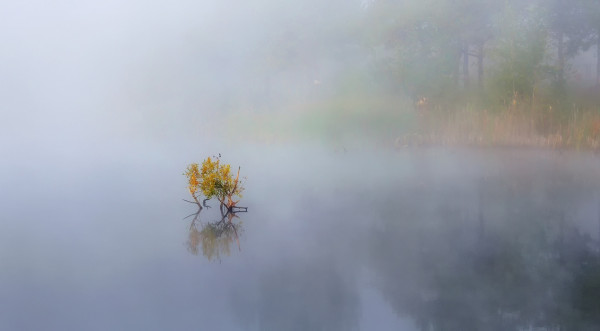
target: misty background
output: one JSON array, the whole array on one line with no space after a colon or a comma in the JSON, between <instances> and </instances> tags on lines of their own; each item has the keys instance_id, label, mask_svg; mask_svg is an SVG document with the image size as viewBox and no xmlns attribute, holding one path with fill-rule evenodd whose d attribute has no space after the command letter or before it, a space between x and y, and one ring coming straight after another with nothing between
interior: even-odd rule
<instances>
[{"instance_id":1,"label":"misty background","mask_svg":"<svg viewBox=\"0 0 600 331\"><path fill-rule=\"evenodd\" d=\"M371 137L382 144L392 144L400 136L421 131L415 105L437 114L446 114L461 109L502 112L517 101L526 108L550 113L543 119L535 118L535 133L548 136L566 125L574 112L597 113L597 87L598 3L590 0L566 1L429 1L311 1L283 3L263 0L250 3L208 2L82 2L23 2L2 4L2 141L19 138L18 154L35 148L68 154L82 152L84 141L98 148L112 149L119 141L156 142L190 140L217 134L219 141L240 139L275 142L295 138L339 143ZM597 139L597 127L582 127L586 134Z\"/></svg>"},{"instance_id":2,"label":"misty background","mask_svg":"<svg viewBox=\"0 0 600 331\"><path fill-rule=\"evenodd\" d=\"M591 0L474 1L470 0L383 1L109 1L0 2L0 200L0 328L9 330L142 329L314 330L318 329L447 330L596 329L600 321L598 282L600 271L600 176L597 152L600 145L599 71L600 2ZM186 204L185 166L219 153L247 179L242 204L250 211L239 215L243 226L239 249L233 245L220 259L209 260L201 247L190 247L192 206ZM203 225L218 217L217 208L205 209L199 218Z\"/></svg>"}]
</instances>

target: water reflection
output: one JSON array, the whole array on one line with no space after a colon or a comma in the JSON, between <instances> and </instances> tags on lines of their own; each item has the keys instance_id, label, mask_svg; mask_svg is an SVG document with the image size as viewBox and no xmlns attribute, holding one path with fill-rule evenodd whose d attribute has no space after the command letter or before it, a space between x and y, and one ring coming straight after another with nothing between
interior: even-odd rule
<instances>
[{"instance_id":1,"label":"water reflection","mask_svg":"<svg viewBox=\"0 0 600 331\"><path fill-rule=\"evenodd\" d=\"M188 251L196 256L201 249L203 255L210 261L215 260L221 260L221 257L229 256L231 252L231 245L236 242L238 250L241 250L239 239L239 234L243 231L242 222L239 218L238 212L225 211L221 210L221 219L217 221L202 223L200 219L201 208L196 213L189 216L194 216L190 224L187 245Z\"/></svg>"},{"instance_id":2,"label":"water reflection","mask_svg":"<svg viewBox=\"0 0 600 331\"><path fill-rule=\"evenodd\" d=\"M264 273L259 279L259 297L257 311L259 330L354 330L358 329L360 307L357 289L352 276L343 273L341 266L337 265L335 261L326 257L312 257L308 259L296 259L282 263Z\"/></svg>"},{"instance_id":3,"label":"water reflection","mask_svg":"<svg viewBox=\"0 0 600 331\"><path fill-rule=\"evenodd\" d=\"M600 322L600 257L598 240L581 230L573 216L577 211L567 199L559 199L559 193L549 183L538 190L531 190L532 183L522 184L498 180L479 189L480 198L474 209L461 204L455 191L444 191L440 187L427 190L413 190L410 195L403 196L395 207L387 210L387 220L372 229L369 249L373 258L368 261L377 276L376 286L398 314L409 316L414 319L420 330L520 330L525 329L564 330L596 330ZM441 202L423 208L416 202L428 198Z\"/></svg>"},{"instance_id":4,"label":"water reflection","mask_svg":"<svg viewBox=\"0 0 600 331\"><path fill-rule=\"evenodd\" d=\"M230 303L242 330L299 330L333 330L346 331L359 329L360 315L360 295L354 266L346 265L330 254L322 251L320 255L305 255L299 252L284 252L280 258L262 266L260 271L255 275L245 274L253 280L246 283L239 282L231 285Z\"/></svg>"}]
</instances>

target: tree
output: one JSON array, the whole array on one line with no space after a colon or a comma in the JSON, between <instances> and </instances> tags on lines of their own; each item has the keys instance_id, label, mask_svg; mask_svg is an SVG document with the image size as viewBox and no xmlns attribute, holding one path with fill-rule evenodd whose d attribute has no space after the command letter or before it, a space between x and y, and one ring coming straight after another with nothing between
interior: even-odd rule
<instances>
[{"instance_id":1,"label":"tree","mask_svg":"<svg viewBox=\"0 0 600 331\"><path fill-rule=\"evenodd\" d=\"M600 2L596 0L578 0L579 5L578 17L580 20L578 40L580 43L572 47L580 48L585 51L595 44L596 48L596 76L595 85L600 91Z\"/></svg>"},{"instance_id":2,"label":"tree","mask_svg":"<svg viewBox=\"0 0 600 331\"><path fill-rule=\"evenodd\" d=\"M437 8L442 6L431 1L418 2L387 2L383 1L373 3L369 8L370 22L375 26L373 30L374 36L371 41L374 49L380 50L376 60L382 63L391 79L400 90L416 99L423 97L434 98L446 94L454 88L457 75L455 68L461 53L453 31L447 24L453 20L444 20L444 10Z\"/></svg>"},{"instance_id":3,"label":"tree","mask_svg":"<svg viewBox=\"0 0 600 331\"><path fill-rule=\"evenodd\" d=\"M392 70L398 84L403 90L416 99L423 97L435 99L454 91L461 76L464 88L469 88L469 59L474 56L477 60L477 68L478 86L483 87L484 56L484 47L494 35L492 19L500 7L498 2L487 0L440 0L436 1L410 1L400 2L378 1L370 5L371 24L378 27L372 30L381 36L372 40L388 50L387 54L394 54L389 58L388 65Z\"/></svg>"},{"instance_id":4,"label":"tree","mask_svg":"<svg viewBox=\"0 0 600 331\"><path fill-rule=\"evenodd\" d=\"M585 37L581 32L585 30L584 28L585 22L583 15L583 2L579 0L551 0L540 3L544 6L546 24L550 37L556 41L556 74L555 81L559 88L563 89L566 83L565 74L565 69L568 58L573 56L582 48Z\"/></svg>"},{"instance_id":5,"label":"tree","mask_svg":"<svg viewBox=\"0 0 600 331\"><path fill-rule=\"evenodd\" d=\"M184 174L188 177L188 189L196 204L202 209L202 204L198 201L197 193L200 192L206 197L205 202L215 196L220 203L220 207L230 211L236 208L246 208L236 206L244 189L239 177L240 167L235 178L234 178L229 164L223 164L218 156L213 159L209 157L203 161L201 169L197 163L190 164Z\"/></svg>"},{"instance_id":6,"label":"tree","mask_svg":"<svg viewBox=\"0 0 600 331\"><path fill-rule=\"evenodd\" d=\"M482 88L483 84L484 45L493 37L492 20L493 14L500 9L499 5L497 1L483 0L449 0L442 3L446 6L446 9L438 15L438 21L443 22L444 29L453 32L448 36L454 39L460 50L460 56L462 57L463 85L465 88L469 87L469 58L474 56L477 60L477 68L478 86ZM475 52L471 51L474 46Z\"/></svg>"},{"instance_id":7,"label":"tree","mask_svg":"<svg viewBox=\"0 0 600 331\"><path fill-rule=\"evenodd\" d=\"M535 3L515 4L508 3L497 19L496 30L496 38L491 52L494 62L493 84L495 89L499 94L500 99L504 100L507 104L516 102L516 98L533 95L537 84L546 78L546 75L550 72L549 67L545 65L547 32L543 19L539 14L539 8Z\"/></svg>"}]
</instances>

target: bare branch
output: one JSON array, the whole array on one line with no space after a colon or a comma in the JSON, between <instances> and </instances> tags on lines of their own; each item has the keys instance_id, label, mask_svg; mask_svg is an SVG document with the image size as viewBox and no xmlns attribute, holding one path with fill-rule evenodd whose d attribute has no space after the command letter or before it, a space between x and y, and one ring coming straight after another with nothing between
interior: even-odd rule
<instances>
[{"instance_id":1,"label":"bare branch","mask_svg":"<svg viewBox=\"0 0 600 331\"><path fill-rule=\"evenodd\" d=\"M193 215L195 215L195 216L190 224L189 230L190 229L191 231L192 227L196 226L195 225L196 220L197 221L201 210L200 210L194 214L192 214L186 217L187 218Z\"/></svg>"},{"instance_id":2,"label":"bare branch","mask_svg":"<svg viewBox=\"0 0 600 331\"><path fill-rule=\"evenodd\" d=\"M190 217L198 214L200 212L195 212L197 213L193 213L183 218L183 220L184 220Z\"/></svg>"},{"instance_id":3,"label":"bare branch","mask_svg":"<svg viewBox=\"0 0 600 331\"><path fill-rule=\"evenodd\" d=\"M236 226L232 224L233 229L235 234L235 238L238 245L238 251L241 251L241 248L239 240L237 231Z\"/></svg>"}]
</instances>

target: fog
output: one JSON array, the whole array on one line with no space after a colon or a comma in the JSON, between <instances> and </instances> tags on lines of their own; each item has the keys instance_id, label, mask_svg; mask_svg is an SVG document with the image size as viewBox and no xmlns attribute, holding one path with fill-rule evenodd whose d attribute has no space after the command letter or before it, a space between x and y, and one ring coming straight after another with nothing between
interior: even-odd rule
<instances>
[{"instance_id":1,"label":"fog","mask_svg":"<svg viewBox=\"0 0 600 331\"><path fill-rule=\"evenodd\" d=\"M595 2L527 1L343 1L108 1L25 1L0 3L0 200L0 329L13 330L153 330L198 328L232 330L451 330L596 329L600 322L598 283L600 236L600 118L597 93L598 34ZM218 154L235 169L240 166L246 189L240 202L249 212L238 214L239 230L217 257L191 238L220 218L215 198L192 222L186 177L181 175L189 164Z\"/></svg>"},{"instance_id":2,"label":"fog","mask_svg":"<svg viewBox=\"0 0 600 331\"><path fill-rule=\"evenodd\" d=\"M203 10L192 10L171 4L158 4L110 2L81 4L69 3L25 3L3 4L2 13L4 50L2 57L4 110L3 132L24 135L27 140L52 145L68 143L68 137L89 142L101 142L111 136L145 139L156 135L168 136L169 127L183 123L183 111L195 113L185 108L202 108L194 104L193 91L202 90L196 86L204 80L200 78L192 79L194 73L207 64L202 61L191 62L194 50L200 51L199 47L192 47L189 40L196 29L202 29L196 22L202 19Z\"/></svg>"},{"instance_id":3,"label":"fog","mask_svg":"<svg viewBox=\"0 0 600 331\"><path fill-rule=\"evenodd\" d=\"M279 33L280 24L292 13L303 15L293 8L282 9L275 3L215 3L179 2L175 3L147 2L102 2L74 3L65 1L56 3L37 2L2 3L2 33L3 47L2 60L3 134L25 134L21 128L26 127L39 134L25 136L34 139L59 130L81 138L104 139L109 131L112 135L148 139L161 139L185 130L195 128L219 111L218 107L229 95L234 97L250 87L248 75L270 36Z\"/></svg>"},{"instance_id":4,"label":"fog","mask_svg":"<svg viewBox=\"0 0 600 331\"><path fill-rule=\"evenodd\" d=\"M463 1L453 5L445 2L373 1L290 2L285 4L275 1L262 0L250 3L196 2L45 2L3 3L1 10L3 51L0 58L2 74L2 140L6 142L18 137L22 150L39 148L69 155L89 144L110 149L124 140L157 143L199 140L209 134L225 134L217 140L252 139L262 136L286 139L281 130L311 136L341 144L347 139L360 140L376 131L379 140L391 141L418 128L412 114L414 100L426 97L432 108L451 102L444 94L457 93L451 86L464 85L477 79L477 56L481 56L491 95L501 90L495 71L506 60L499 55L504 39L503 15L512 15L524 38L529 38L523 26L534 19L548 20L542 25L548 32L543 65L556 66L556 45L553 39L552 7L536 1L484 7ZM572 80L589 79L591 64L579 65L582 54L594 57L592 43L565 27L565 75ZM444 81L451 74L436 57L441 50L453 58L461 72L446 89ZM390 128L381 126L375 119L406 111L405 122ZM411 24L429 34L424 24L438 24L437 39L428 40L426 35L411 36ZM472 54L466 58L453 48L454 42L467 44L467 52L476 53L476 45L483 42L487 56ZM537 93L554 78L542 78L533 83ZM311 131L313 121L323 121L316 134ZM257 128L256 122L268 122L271 115L274 123ZM507 91L511 95L527 93L526 89ZM347 118L338 126L331 116ZM413 63L411 52L421 52ZM363 121L363 126L355 127L354 120ZM514 87L518 76L510 78ZM471 106L489 108L490 104ZM520 65L537 66L525 61ZM435 53L423 53L425 47ZM528 55L517 53L526 60ZM464 21L451 22L462 17Z\"/></svg>"}]
</instances>

